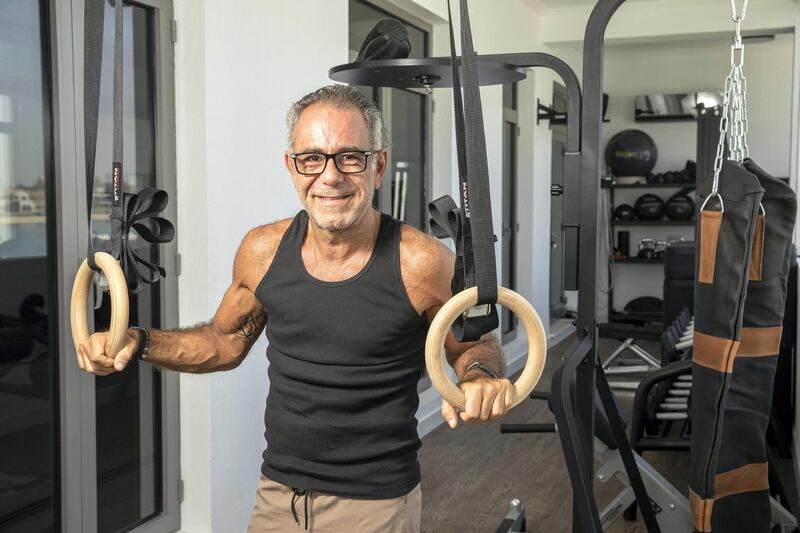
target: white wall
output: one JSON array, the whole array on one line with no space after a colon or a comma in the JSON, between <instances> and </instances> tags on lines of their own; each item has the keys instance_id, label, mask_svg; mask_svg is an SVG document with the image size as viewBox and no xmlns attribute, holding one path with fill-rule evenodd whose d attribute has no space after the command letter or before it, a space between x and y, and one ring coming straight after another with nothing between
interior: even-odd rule
<instances>
[{"instance_id":1,"label":"white wall","mask_svg":"<svg viewBox=\"0 0 800 533\"><path fill-rule=\"evenodd\" d=\"M181 326L210 319L231 279L232 260L239 242L249 228L295 214L299 205L281 159L285 146L285 113L292 100L328 82L327 68L347 60L347 1L292 0L265 2L258 0L175 0L180 40L176 43L179 245L182 261L179 295ZM181 377L181 469L186 488L182 509L182 530L194 532L244 531L253 505L264 442L263 414L267 388L265 341L262 336L240 368L226 373ZM314 12L314 17L297 15Z\"/></svg>"}]
</instances>

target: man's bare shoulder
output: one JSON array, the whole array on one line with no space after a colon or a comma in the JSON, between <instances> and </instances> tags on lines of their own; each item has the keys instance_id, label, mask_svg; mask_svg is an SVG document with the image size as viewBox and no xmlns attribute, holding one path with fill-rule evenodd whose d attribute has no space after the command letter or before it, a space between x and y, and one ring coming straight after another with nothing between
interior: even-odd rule
<instances>
[{"instance_id":1,"label":"man's bare shoulder","mask_svg":"<svg viewBox=\"0 0 800 533\"><path fill-rule=\"evenodd\" d=\"M453 253L446 245L434 237L404 223L401 228L400 250L401 262L411 270L422 272L428 272L432 269L438 270L449 265L453 260Z\"/></svg>"},{"instance_id":2,"label":"man's bare shoulder","mask_svg":"<svg viewBox=\"0 0 800 533\"><path fill-rule=\"evenodd\" d=\"M450 283L452 278L455 260L453 252L439 240L412 227L404 224L401 229L400 250L401 277L412 304L418 312L422 313L433 307L440 305L450 297Z\"/></svg>"},{"instance_id":3,"label":"man's bare shoulder","mask_svg":"<svg viewBox=\"0 0 800 533\"><path fill-rule=\"evenodd\" d=\"M279 221L254 227L244 236L237 252L234 264L234 276L241 278L244 284L250 288L254 289L271 265L282 239L293 219L288 218Z\"/></svg>"}]
</instances>

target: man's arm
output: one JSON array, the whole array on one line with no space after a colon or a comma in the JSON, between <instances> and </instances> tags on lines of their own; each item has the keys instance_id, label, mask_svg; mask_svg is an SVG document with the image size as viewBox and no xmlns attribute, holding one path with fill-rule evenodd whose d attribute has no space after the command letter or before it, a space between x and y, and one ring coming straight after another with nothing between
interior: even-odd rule
<instances>
[{"instance_id":1,"label":"man's arm","mask_svg":"<svg viewBox=\"0 0 800 533\"><path fill-rule=\"evenodd\" d=\"M241 278L237 280L235 266L233 283L228 289L212 321L189 328L174 330L149 330L149 339L147 361L172 370L194 373L203 373L233 369L241 363L263 330L266 323L266 316L260 303L250 289L242 283ZM132 330L132 334L137 336L137 347L139 332Z\"/></svg>"},{"instance_id":2,"label":"man's arm","mask_svg":"<svg viewBox=\"0 0 800 533\"><path fill-rule=\"evenodd\" d=\"M253 291L271 261L285 225L278 223L273 225L252 230L245 236L235 256L233 270L233 279L222 300L212 321L192 327L174 330L148 329L149 339L146 361L170 369L183 372L200 373L231 369L239 365L257 339L266 324L266 316ZM78 354L78 361L81 368L93 374L104 375L123 370L135 352L141 339L138 330L129 329L125 346L113 359L106 356L104 350L108 332L94 333L81 347Z\"/></svg>"},{"instance_id":3,"label":"man's arm","mask_svg":"<svg viewBox=\"0 0 800 533\"><path fill-rule=\"evenodd\" d=\"M445 350L448 361L453 368L459 381L459 388L465 393L466 405L460 416L463 421L472 422L494 420L505 414L513 399L513 388L509 380L504 378L505 366L502 351L493 333L486 334L479 341L459 343L452 332L448 331L445 341ZM401 270L403 281L413 305L431 321L451 296L451 284L455 263L455 255L445 246L431 237L410 228L405 228L401 242ZM452 428L457 426L456 408L442 400L442 414ZM490 372L482 370L479 366L485 366ZM498 378L490 376L493 372Z\"/></svg>"}]
</instances>

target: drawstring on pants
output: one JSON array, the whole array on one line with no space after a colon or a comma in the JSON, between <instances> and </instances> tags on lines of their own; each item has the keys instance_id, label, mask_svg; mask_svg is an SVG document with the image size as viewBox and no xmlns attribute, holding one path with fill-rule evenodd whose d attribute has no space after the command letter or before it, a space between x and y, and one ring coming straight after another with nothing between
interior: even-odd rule
<instances>
[{"instance_id":1,"label":"drawstring on pants","mask_svg":"<svg viewBox=\"0 0 800 533\"><path fill-rule=\"evenodd\" d=\"M291 505L292 514L296 523L300 525L299 519L295 509L295 504L300 497L303 497L304 501L304 529L307 530L308 528L308 499L309 491L305 489L301 490L302 489L292 488L293 492L292 500Z\"/></svg>"}]
</instances>

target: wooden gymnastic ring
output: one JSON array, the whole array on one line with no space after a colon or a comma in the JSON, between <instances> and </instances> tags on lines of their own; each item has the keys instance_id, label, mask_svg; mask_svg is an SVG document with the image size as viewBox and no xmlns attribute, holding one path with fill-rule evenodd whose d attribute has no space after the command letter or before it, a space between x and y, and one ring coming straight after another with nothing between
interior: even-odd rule
<instances>
[{"instance_id":1,"label":"wooden gymnastic ring","mask_svg":"<svg viewBox=\"0 0 800 533\"><path fill-rule=\"evenodd\" d=\"M129 307L128 288L124 274L118 261L108 253L102 252L97 252L94 257L97 265L108 280L111 299L111 307L110 334L106 343L105 352L108 357L113 358L124 347L127 333L129 316ZM86 258L81 265L76 276L72 291L70 313L72 338L77 352L80 346L91 335L88 329L87 300L95 273L88 265Z\"/></svg>"},{"instance_id":2,"label":"wooden gymnastic ring","mask_svg":"<svg viewBox=\"0 0 800 533\"><path fill-rule=\"evenodd\" d=\"M448 300L435 317L430 325L425 348L427 370L432 383L446 401L461 410L465 409L466 399L464 394L449 378L446 368L446 358L444 352L444 342L452 324L459 315L477 304L477 287L472 287L461 292ZM529 302L516 292L503 287L498 287L498 303L504 306L517 315L527 331L529 349L526 365L520 377L513 386L513 401L509 409L515 406L528 397L539 380L543 372L547 349L546 335L540 318Z\"/></svg>"}]
</instances>

